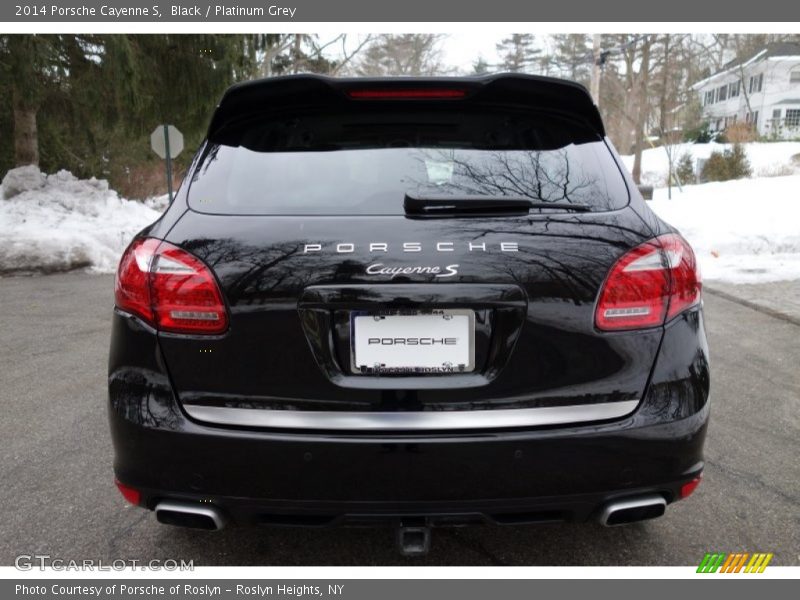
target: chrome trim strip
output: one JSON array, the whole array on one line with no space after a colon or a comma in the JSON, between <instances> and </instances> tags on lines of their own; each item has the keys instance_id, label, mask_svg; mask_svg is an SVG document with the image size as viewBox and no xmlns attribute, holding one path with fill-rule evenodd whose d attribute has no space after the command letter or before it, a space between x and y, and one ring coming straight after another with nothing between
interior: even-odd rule
<instances>
[{"instance_id":1,"label":"chrome trim strip","mask_svg":"<svg viewBox=\"0 0 800 600\"><path fill-rule=\"evenodd\" d=\"M184 404L184 409L189 416L199 421L222 425L290 429L377 431L442 430L473 429L493 429L578 423L618 418L631 413L640 401L632 400L618 402L518 409L424 412L357 412L305 411L215 407Z\"/></svg>"}]
</instances>

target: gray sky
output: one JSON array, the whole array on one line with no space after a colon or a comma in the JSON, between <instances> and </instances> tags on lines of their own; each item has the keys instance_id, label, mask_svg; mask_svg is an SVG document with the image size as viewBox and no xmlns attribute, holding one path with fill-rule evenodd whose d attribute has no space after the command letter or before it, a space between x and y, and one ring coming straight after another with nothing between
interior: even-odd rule
<instances>
[{"instance_id":1,"label":"gray sky","mask_svg":"<svg viewBox=\"0 0 800 600\"><path fill-rule=\"evenodd\" d=\"M480 54L489 64L495 64L499 59L496 50L496 44L507 35L477 35L473 33L452 33L440 44L443 51L443 60L445 64L454 66L464 71L470 71L474 63Z\"/></svg>"}]
</instances>

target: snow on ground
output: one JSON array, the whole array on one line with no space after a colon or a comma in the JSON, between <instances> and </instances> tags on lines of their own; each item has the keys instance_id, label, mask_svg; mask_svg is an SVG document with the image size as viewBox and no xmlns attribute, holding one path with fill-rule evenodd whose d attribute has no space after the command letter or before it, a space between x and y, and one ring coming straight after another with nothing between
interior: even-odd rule
<instances>
[{"instance_id":1,"label":"snow on ground","mask_svg":"<svg viewBox=\"0 0 800 600\"><path fill-rule=\"evenodd\" d=\"M791 157L800 155L800 142L781 142L761 143L755 142L744 144L745 150L753 171L753 177L765 177L800 173L800 162L794 162ZM642 183L659 187L665 186L669 165L667 153L663 147L646 149L642 154ZM688 153L695 159L707 159L714 150L721 152L731 147L731 145L714 143L700 144L685 143L674 146L673 154L675 166L683 154ZM634 159L633 154L620 157L628 170L632 170Z\"/></svg>"},{"instance_id":2,"label":"snow on ground","mask_svg":"<svg viewBox=\"0 0 800 600\"><path fill-rule=\"evenodd\" d=\"M673 189L673 198L668 200L666 188L655 189L654 200L647 204L661 217L679 230L694 247L704 280L721 280L733 283L757 283L800 278L800 175L779 177L766 177L705 184L684 187L683 192Z\"/></svg>"},{"instance_id":3,"label":"snow on ground","mask_svg":"<svg viewBox=\"0 0 800 600\"><path fill-rule=\"evenodd\" d=\"M20 271L59 271L85 267L97 272L113 272L124 249L137 232L157 219L162 213L141 203L120 198L108 185L105 180L80 180L65 170L49 175L42 174L38 168L30 166L11 170L3 180L0 196L0 273Z\"/></svg>"}]
</instances>

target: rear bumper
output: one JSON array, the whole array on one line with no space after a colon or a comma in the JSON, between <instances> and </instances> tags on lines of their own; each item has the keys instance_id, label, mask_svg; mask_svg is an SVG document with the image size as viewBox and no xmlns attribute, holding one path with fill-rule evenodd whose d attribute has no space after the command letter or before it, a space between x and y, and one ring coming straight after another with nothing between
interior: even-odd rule
<instances>
[{"instance_id":1,"label":"rear bumper","mask_svg":"<svg viewBox=\"0 0 800 600\"><path fill-rule=\"evenodd\" d=\"M116 451L115 471L119 480L142 491L142 505L152 509L159 500L168 499L210 503L220 508L231 521L248 523L329 524L416 515L442 520L521 522L548 520L585 520L612 499L653 492L664 495L669 503L678 498L679 487L702 471L702 448L708 411L706 407L693 416L666 424L636 427L636 415L615 424L543 431L449 436L348 436L279 434L210 428L179 417L170 431L140 426L112 411L111 419Z\"/></svg>"},{"instance_id":2,"label":"rear bumper","mask_svg":"<svg viewBox=\"0 0 800 600\"><path fill-rule=\"evenodd\" d=\"M155 343L146 351L146 338L155 339L151 332L127 330L129 344L112 346L109 416L115 451L115 472L119 481L141 491L141 505L151 509L162 499L215 505L232 522L301 525L356 524L423 516L429 524L481 522L514 523L589 519L611 500L654 493L671 502L679 498L680 486L698 476L703 469L703 446L709 413L707 354L699 313L664 333L677 343L667 361L656 363L647 394L633 413L616 420L588 424L486 431L422 432L358 432L269 430L205 424L190 418L175 398Z\"/></svg>"}]
</instances>

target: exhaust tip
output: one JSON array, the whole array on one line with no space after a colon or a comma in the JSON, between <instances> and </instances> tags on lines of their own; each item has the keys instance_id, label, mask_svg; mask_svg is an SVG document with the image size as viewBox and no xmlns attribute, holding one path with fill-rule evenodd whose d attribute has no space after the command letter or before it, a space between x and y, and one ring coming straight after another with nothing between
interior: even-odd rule
<instances>
[{"instance_id":1,"label":"exhaust tip","mask_svg":"<svg viewBox=\"0 0 800 600\"><path fill-rule=\"evenodd\" d=\"M220 530L225 526L226 520L220 510L210 505L199 505L190 503L171 501L162 501L154 508L157 521L163 524L205 530Z\"/></svg>"},{"instance_id":2,"label":"exhaust tip","mask_svg":"<svg viewBox=\"0 0 800 600\"><path fill-rule=\"evenodd\" d=\"M663 496L656 494L614 501L606 505L600 513L599 522L605 526L611 526L622 525L656 518L665 514L666 508L666 501Z\"/></svg>"}]
</instances>

